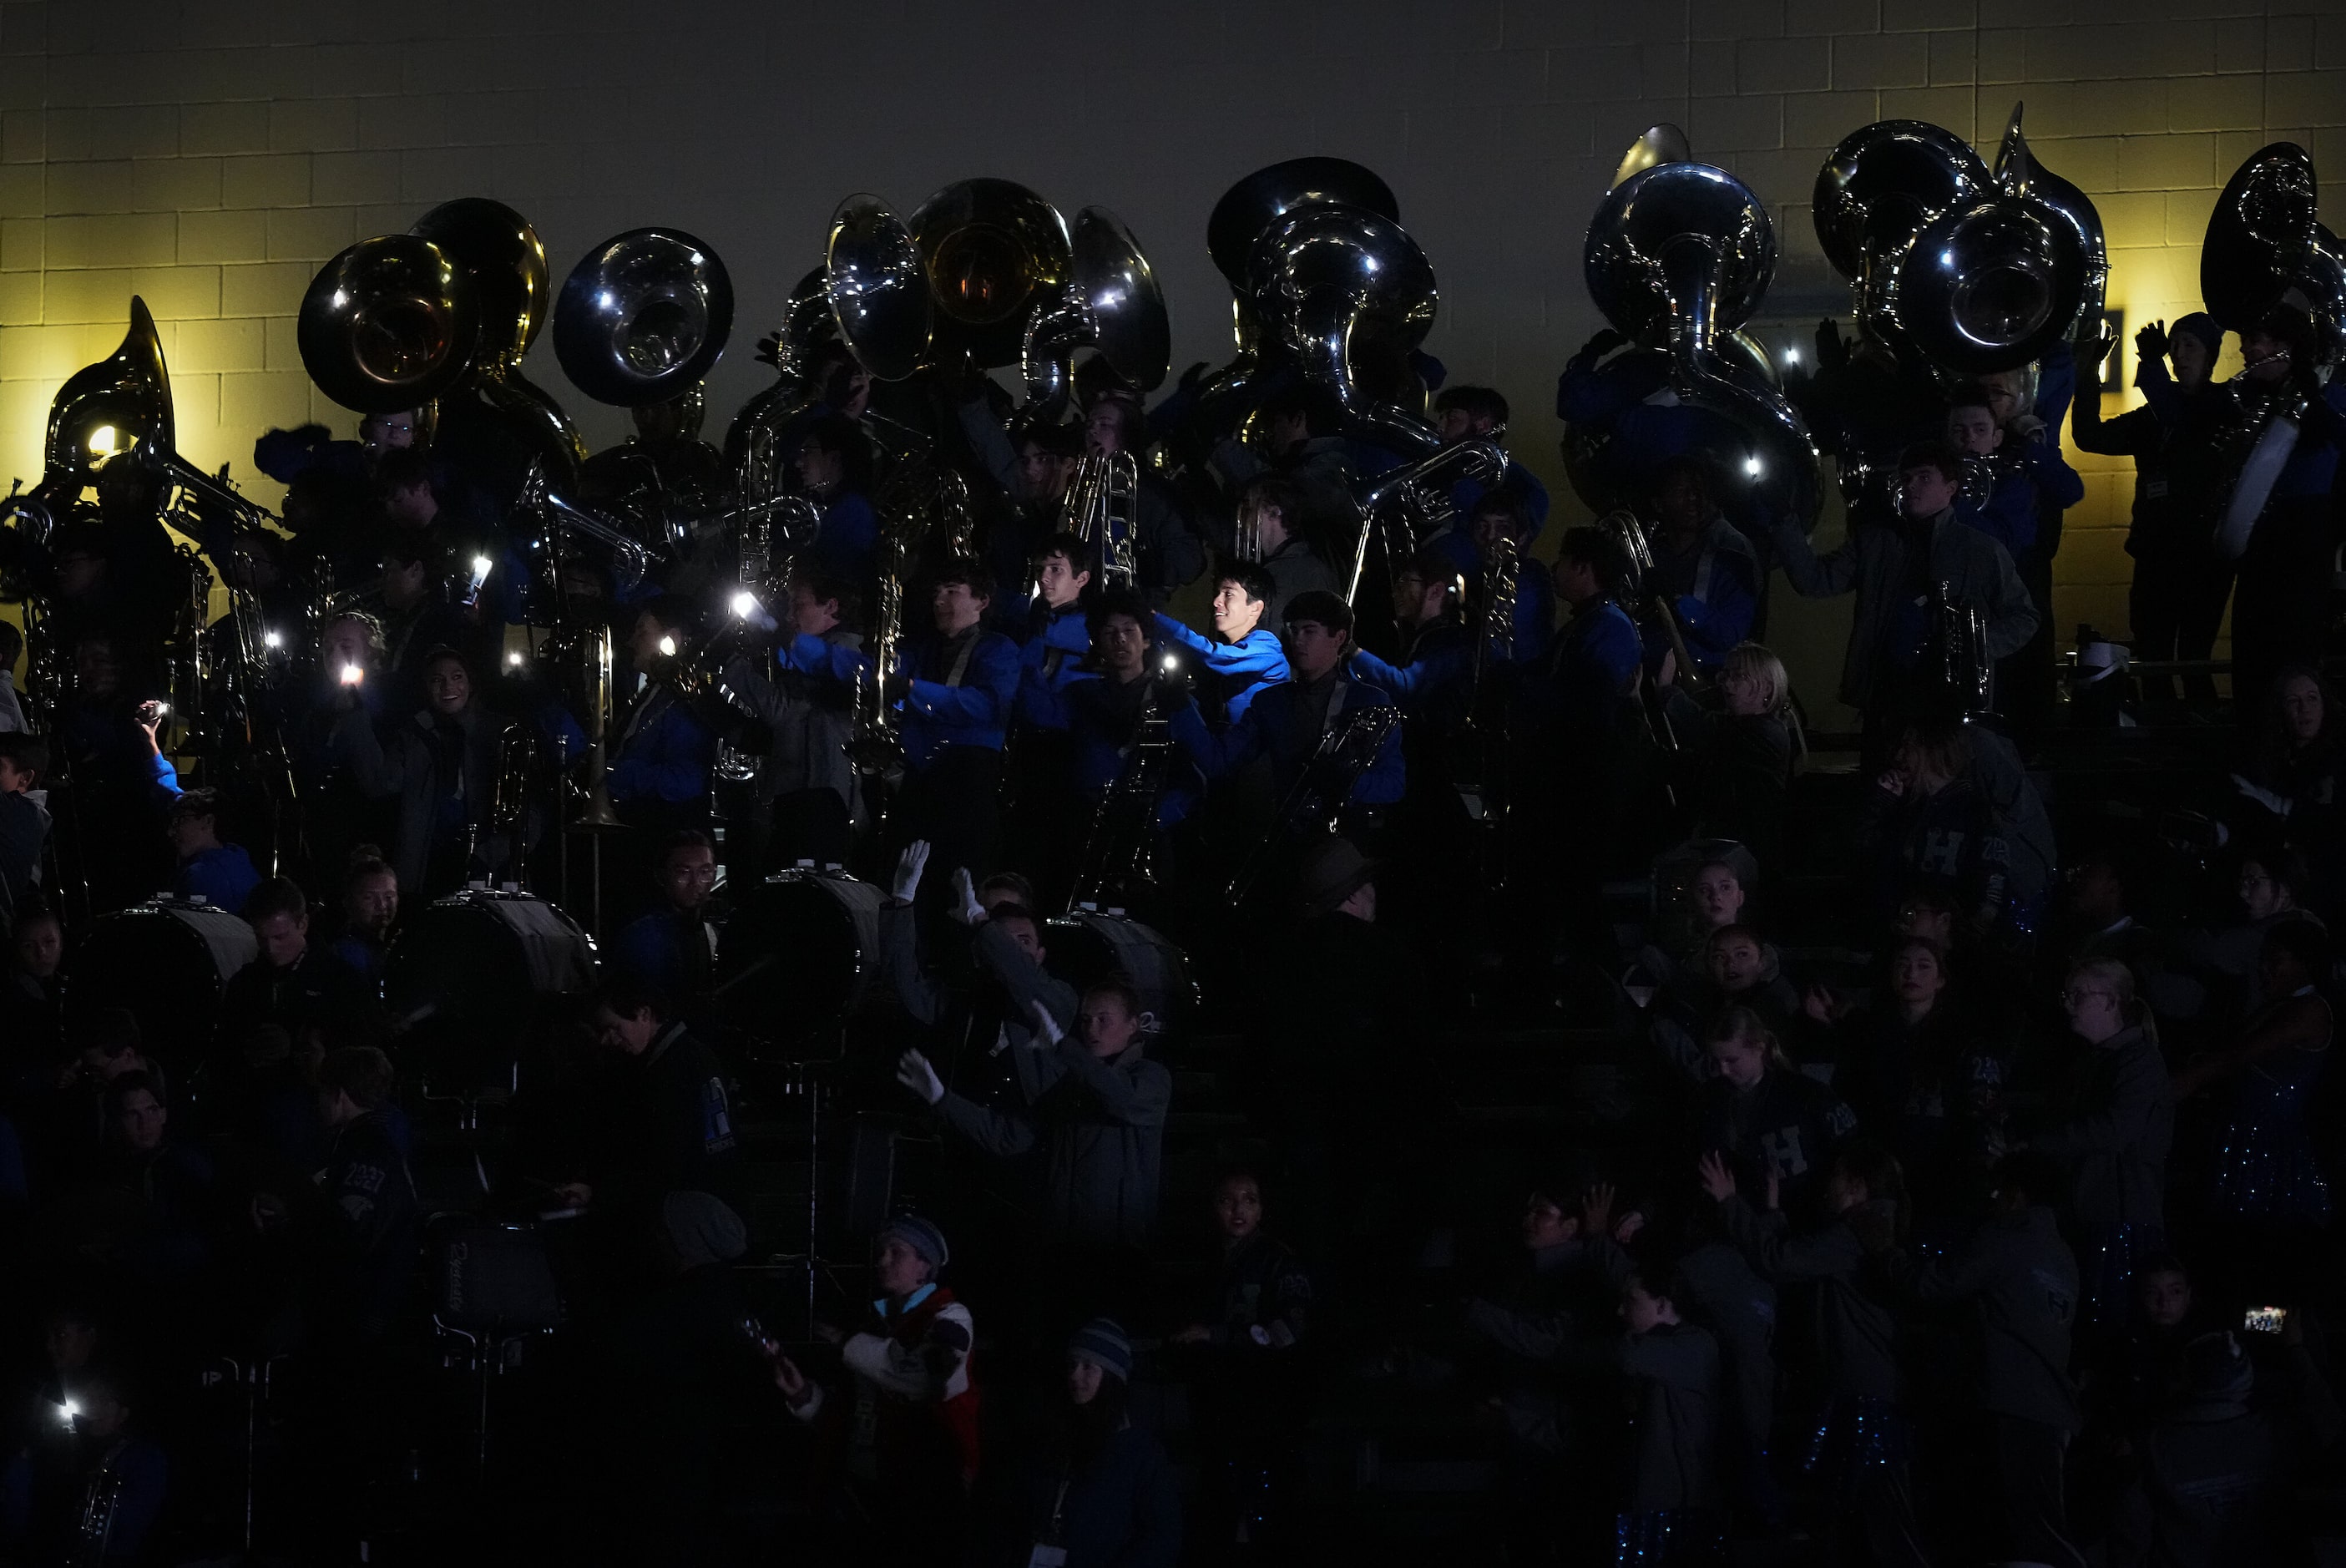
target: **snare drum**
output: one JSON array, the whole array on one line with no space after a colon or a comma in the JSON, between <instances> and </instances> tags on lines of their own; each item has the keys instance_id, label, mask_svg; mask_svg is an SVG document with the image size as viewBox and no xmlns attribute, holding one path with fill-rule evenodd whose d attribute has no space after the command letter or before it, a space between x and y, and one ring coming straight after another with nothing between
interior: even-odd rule
<instances>
[{"instance_id":1,"label":"snare drum","mask_svg":"<svg viewBox=\"0 0 2346 1568\"><path fill-rule=\"evenodd\" d=\"M138 1021L145 1047L170 1060L180 1044L190 1047L182 1061L209 1049L217 1024L219 1003L229 979L258 956L258 942L247 921L209 902L171 897L162 897L106 914L92 921L69 966L69 1005L127 1007Z\"/></svg>"},{"instance_id":2,"label":"snare drum","mask_svg":"<svg viewBox=\"0 0 2346 1568\"><path fill-rule=\"evenodd\" d=\"M1044 936L1048 968L1079 990L1119 972L1135 985L1144 1011L1153 1015L1159 1029L1170 1027L1197 1004L1197 990L1188 976L1185 952L1156 929L1119 914L1081 908L1049 921Z\"/></svg>"},{"instance_id":3,"label":"snare drum","mask_svg":"<svg viewBox=\"0 0 2346 1568\"><path fill-rule=\"evenodd\" d=\"M839 1030L886 990L881 976L881 913L885 890L843 873L797 869L781 872L743 891L720 936L714 990L726 1022L789 1053Z\"/></svg>"},{"instance_id":4,"label":"snare drum","mask_svg":"<svg viewBox=\"0 0 2346 1568\"><path fill-rule=\"evenodd\" d=\"M585 993L597 983L593 941L557 906L525 893L469 890L435 901L413 912L396 935L384 962L383 994L392 1023L403 1034L429 1047L454 1046L508 1062L532 1036L555 1000Z\"/></svg>"}]
</instances>

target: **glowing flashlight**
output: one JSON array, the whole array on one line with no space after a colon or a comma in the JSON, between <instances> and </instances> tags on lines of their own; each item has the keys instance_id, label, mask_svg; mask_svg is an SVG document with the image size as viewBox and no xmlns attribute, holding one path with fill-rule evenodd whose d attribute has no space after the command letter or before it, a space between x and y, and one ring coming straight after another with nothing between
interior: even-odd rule
<instances>
[{"instance_id":1,"label":"glowing flashlight","mask_svg":"<svg viewBox=\"0 0 2346 1568\"><path fill-rule=\"evenodd\" d=\"M1790 365L1799 365L1801 361L1801 354L1800 349L1796 347L1786 348L1783 356L1784 363Z\"/></svg>"},{"instance_id":2,"label":"glowing flashlight","mask_svg":"<svg viewBox=\"0 0 2346 1568\"><path fill-rule=\"evenodd\" d=\"M657 650L664 657L674 658L677 653L677 645L673 636L665 636L660 638Z\"/></svg>"},{"instance_id":3,"label":"glowing flashlight","mask_svg":"<svg viewBox=\"0 0 2346 1568\"><path fill-rule=\"evenodd\" d=\"M281 634L275 630L265 630L263 636L264 647L270 649L279 649L284 645Z\"/></svg>"},{"instance_id":4,"label":"glowing flashlight","mask_svg":"<svg viewBox=\"0 0 2346 1568\"><path fill-rule=\"evenodd\" d=\"M524 654L517 650L509 650L506 656L506 661L508 667L519 667L525 661Z\"/></svg>"},{"instance_id":5,"label":"glowing flashlight","mask_svg":"<svg viewBox=\"0 0 2346 1568\"><path fill-rule=\"evenodd\" d=\"M167 701L158 701L155 705L155 710L158 718L168 716L171 711L171 705Z\"/></svg>"},{"instance_id":6,"label":"glowing flashlight","mask_svg":"<svg viewBox=\"0 0 2346 1568\"><path fill-rule=\"evenodd\" d=\"M1756 477L1762 473L1762 464L1760 457L1752 456L1746 459L1744 469L1747 475Z\"/></svg>"},{"instance_id":7,"label":"glowing flashlight","mask_svg":"<svg viewBox=\"0 0 2346 1568\"><path fill-rule=\"evenodd\" d=\"M80 1412L79 1407L72 1400L66 1400L62 1401L56 1406L57 1419L61 1425L70 1425Z\"/></svg>"},{"instance_id":8,"label":"glowing flashlight","mask_svg":"<svg viewBox=\"0 0 2346 1568\"><path fill-rule=\"evenodd\" d=\"M362 683L364 673L363 667L356 663L346 663L340 668L340 683L346 687L356 687Z\"/></svg>"},{"instance_id":9,"label":"glowing flashlight","mask_svg":"<svg viewBox=\"0 0 2346 1568\"><path fill-rule=\"evenodd\" d=\"M1161 668L1168 674L1176 672L1179 667L1179 660L1177 655L1168 653L1161 658Z\"/></svg>"},{"instance_id":10,"label":"glowing flashlight","mask_svg":"<svg viewBox=\"0 0 2346 1568\"><path fill-rule=\"evenodd\" d=\"M747 619L760 606L756 596L746 589L736 593L729 601L729 607L734 617Z\"/></svg>"}]
</instances>

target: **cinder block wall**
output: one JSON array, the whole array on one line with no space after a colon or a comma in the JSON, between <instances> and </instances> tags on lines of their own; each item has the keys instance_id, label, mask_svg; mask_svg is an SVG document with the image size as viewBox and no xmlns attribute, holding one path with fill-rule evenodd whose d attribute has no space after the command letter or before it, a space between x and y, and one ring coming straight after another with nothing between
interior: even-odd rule
<instances>
[{"instance_id":1,"label":"cinder block wall","mask_svg":"<svg viewBox=\"0 0 2346 1568\"><path fill-rule=\"evenodd\" d=\"M743 318L710 391L713 428L765 378L747 351L819 253L827 216L843 194L871 188L906 210L950 179L985 173L1030 182L1068 210L1094 202L1118 211L1148 246L1171 297L1178 364L1228 357L1228 294L1203 253L1204 217L1227 183L1268 160L1314 151L1357 158L1386 176L1442 278L1443 314L1429 345L1460 379L1495 382L1516 405L1515 445L1562 491L1551 391L1560 362L1599 324L1579 280L1584 227L1623 146L1656 119L1683 124L1698 153L1751 180L1776 209L1785 256L1779 296L1801 307L1832 297L1806 209L1821 156L1844 133L1876 117L1922 117L1992 147L2017 99L2040 158L2096 198L2115 247L2111 299L2135 323L2197 306L2197 246L2217 188L2245 154L2279 137L2307 144L2335 188L2346 186L2346 0L1665 0L1631 4L1566 0L1097 0L982 5L921 0L681 0L656 8L594 0L324 5L310 0L0 0L0 473L36 474L43 418L58 381L117 341L129 293L142 293L164 325L186 452L248 473L251 437L270 424L352 419L310 391L294 347L293 310L316 265L355 238L403 229L431 203L464 194L493 194L533 216L559 273L598 238L648 221L682 225L715 245L733 270ZM2124 626L2126 473L2096 460L2060 563L2062 622ZM618 437L621 419L570 393L543 341L530 366L597 442Z\"/></svg>"}]
</instances>

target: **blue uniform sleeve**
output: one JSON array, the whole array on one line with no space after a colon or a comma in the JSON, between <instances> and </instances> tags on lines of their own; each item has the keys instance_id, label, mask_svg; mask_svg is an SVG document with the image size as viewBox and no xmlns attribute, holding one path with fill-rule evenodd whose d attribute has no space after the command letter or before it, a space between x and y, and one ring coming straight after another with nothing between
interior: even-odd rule
<instances>
[{"instance_id":1,"label":"blue uniform sleeve","mask_svg":"<svg viewBox=\"0 0 2346 1568\"><path fill-rule=\"evenodd\" d=\"M983 727L999 728L1006 725L1019 693L1020 664L1018 649L1005 638L988 636L974 650L968 679L956 687L918 678L911 680L906 700L908 708L930 718Z\"/></svg>"},{"instance_id":2,"label":"blue uniform sleeve","mask_svg":"<svg viewBox=\"0 0 2346 1568\"><path fill-rule=\"evenodd\" d=\"M1158 634L1162 638L1207 657L1210 667L1212 657L1222 646L1212 637L1162 612L1158 612L1153 616Z\"/></svg>"},{"instance_id":3,"label":"blue uniform sleeve","mask_svg":"<svg viewBox=\"0 0 2346 1568\"><path fill-rule=\"evenodd\" d=\"M1609 683L1609 689L1617 694L1627 690L1640 664L1641 643L1634 622L1625 614L1607 615L1593 635L1589 652Z\"/></svg>"},{"instance_id":4,"label":"blue uniform sleeve","mask_svg":"<svg viewBox=\"0 0 2346 1568\"><path fill-rule=\"evenodd\" d=\"M1219 735L1209 729L1194 700L1177 712L1168 725L1172 740L1189 757L1208 780L1218 779L1244 766L1263 750L1262 737L1253 707Z\"/></svg>"},{"instance_id":5,"label":"blue uniform sleeve","mask_svg":"<svg viewBox=\"0 0 2346 1568\"><path fill-rule=\"evenodd\" d=\"M1405 667L1396 667L1365 649L1354 649L1350 657L1353 675L1384 691L1406 707L1431 701L1469 673L1471 660L1465 648L1453 647L1441 649Z\"/></svg>"},{"instance_id":6,"label":"blue uniform sleeve","mask_svg":"<svg viewBox=\"0 0 2346 1568\"><path fill-rule=\"evenodd\" d=\"M1074 725L1072 696L1075 687L1102 678L1093 672L1070 672L1056 682L1044 679L1038 668L1025 666L1019 697L1019 713L1026 722L1038 728L1058 731L1069 730Z\"/></svg>"},{"instance_id":7,"label":"blue uniform sleeve","mask_svg":"<svg viewBox=\"0 0 2346 1568\"><path fill-rule=\"evenodd\" d=\"M175 799L184 792L179 783L175 765L168 757L157 753L149 758L152 783L165 802Z\"/></svg>"},{"instance_id":8,"label":"blue uniform sleeve","mask_svg":"<svg viewBox=\"0 0 2346 1568\"><path fill-rule=\"evenodd\" d=\"M649 735L638 737L641 744L633 747L609 768L609 788L615 799L655 798L676 804L699 799L708 792L708 771L714 754L715 736L679 706L671 706Z\"/></svg>"},{"instance_id":9,"label":"blue uniform sleeve","mask_svg":"<svg viewBox=\"0 0 2346 1568\"><path fill-rule=\"evenodd\" d=\"M801 634L778 650L778 662L783 669L852 687L868 667L868 661L858 648L842 644L836 644L811 634Z\"/></svg>"},{"instance_id":10,"label":"blue uniform sleeve","mask_svg":"<svg viewBox=\"0 0 2346 1568\"><path fill-rule=\"evenodd\" d=\"M2036 488L2049 503L2064 508L2076 505L2084 499L2085 489L2081 477L2066 462L2055 439L2029 443L2025 449L2027 463Z\"/></svg>"},{"instance_id":11,"label":"blue uniform sleeve","mask_svg":"<svg viewBox=\"0 0 2346 1568\"><path fill-rule=\"evenodd\" d=\"M1545 658L1554 636L1554 589L1545 567L1538 562L1525 562L1519 569L1516 589L1514 641L1509 657L1502 663L1519 666L1535 663Z\"/></svg>"},{"instance_id":12,"label":"blue uniform sleeve","mask_svg":"<svg viewBox=\"0 0 2346 1568\"><path fill-rule=\"evenodd\" d=\"M1691 654L1708 668L1747 636L1757 613L1758 596L1749 561L1722 551L1714 564L1708 603L1690 595L1680 596L1674 606Z\"/></svg>"}]
</instances>

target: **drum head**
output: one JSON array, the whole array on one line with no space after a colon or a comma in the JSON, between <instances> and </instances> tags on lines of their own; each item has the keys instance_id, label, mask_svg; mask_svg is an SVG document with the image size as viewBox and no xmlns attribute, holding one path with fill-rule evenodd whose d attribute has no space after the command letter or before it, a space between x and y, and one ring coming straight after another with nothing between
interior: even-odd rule
<instances>
[{"instance_id":1,"label":"drum head","mask_svg":"<svg viewBox=\"0 0 2346 1568\"><path fill-rule=\"evenodd\" d=\"M716 990L722 1014L730 1024L786 1052L808 1045L845 1024L866 998L880 967L879 912L883 895L878 887L847 878L784 873L750 890L737 906L720 938Z\"/></svg>"},{"instance_id":2,"label":"drum head","mask_svg":"<svg viewBox=\"0 0 2346 1568\"><path fill-rule=\"evenodd\" d=\"M87 1006L126 1006L138 1021L146 1048L169 1060L187 1060L209 1048L217 1022L219 999L227 981L258 955L258 942L248 922L219 908L174 902L149 902L107 913L94 921L75 954L71 969L73 1001ZM174 1053L175 1042L189 1048Z\"/></svg>"},{"instance_id":3,"label":"drum head","mask_svg":"<svg viewBox=\"0 0 2346 1568\"><path fill-rule=\"evenodd\" d=\"M1195 993L1188 976L1186 954L1154 928L1123 917L1082 911L1050 921L1044 938L1048 969L1080 990L1120 973L1137 988L1144 1011L1153 1015L1160 1029L1170 1026L1195 1002Z\"/></svg>"},{"instance_id":4,"label":"drum head","mask_svg":"<svg viewBox=\"0 0 2346 1568\"><path fill-rule=\"evenodd\" d=\"M450 1049L506 1061L535 1033L554 999L585 993L595 982L592 949L585 935L555 906L524 896L464 893L426 905L396 936L385 963L383 997L393 1026L406 1039L427 1049Z\"/></svg>"}]
</instances>

